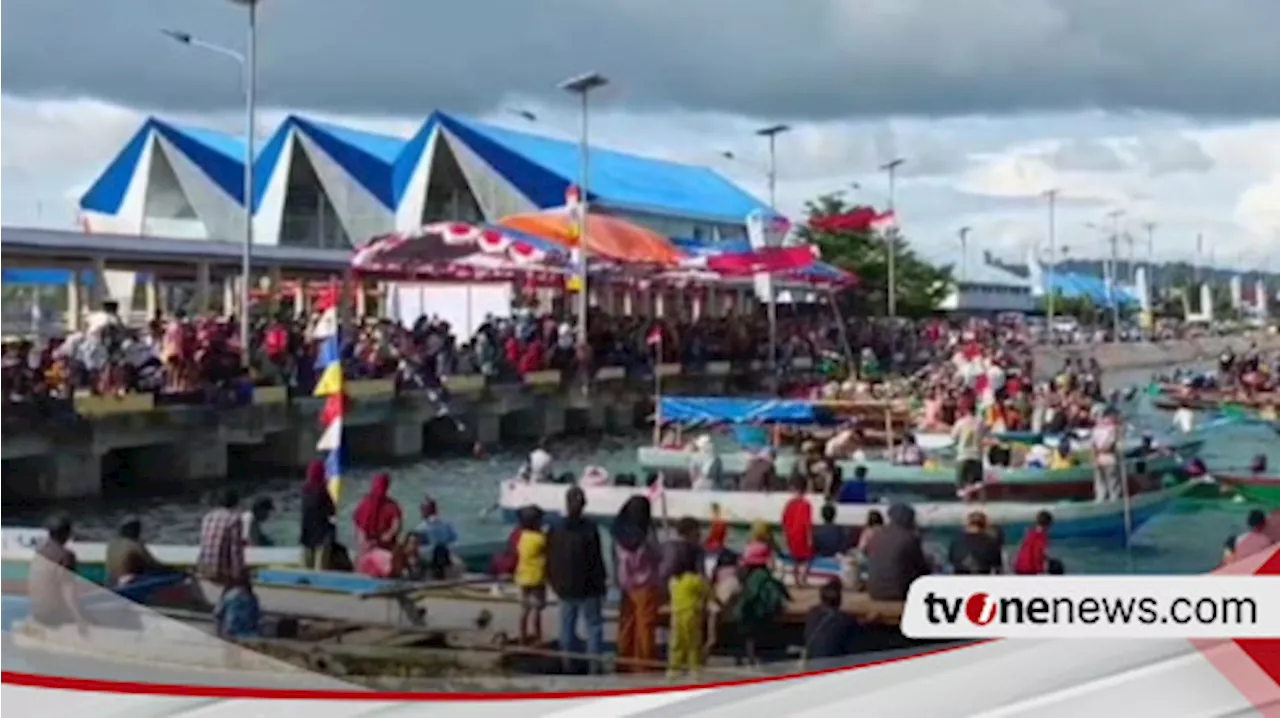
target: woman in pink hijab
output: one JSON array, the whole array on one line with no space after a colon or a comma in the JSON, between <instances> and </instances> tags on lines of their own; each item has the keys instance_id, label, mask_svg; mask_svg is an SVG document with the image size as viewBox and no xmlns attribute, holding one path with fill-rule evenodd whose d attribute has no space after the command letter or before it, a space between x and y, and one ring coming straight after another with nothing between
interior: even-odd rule
<instances>
[{"instance_id":1,"label":"woman in pink hijab","mask_svg":"<svg viewBox=\"0 0 1280 718\"><path fill-rule=\"evenodd\" d=\"M386 578L398 575L398 539L402 523L402 511L397 502L389 496L390 477L384 472L374 476L369 492L357 506L353 515L359 554L355 565L359 572L376 577Z\"/></svg>"}]
</instances>

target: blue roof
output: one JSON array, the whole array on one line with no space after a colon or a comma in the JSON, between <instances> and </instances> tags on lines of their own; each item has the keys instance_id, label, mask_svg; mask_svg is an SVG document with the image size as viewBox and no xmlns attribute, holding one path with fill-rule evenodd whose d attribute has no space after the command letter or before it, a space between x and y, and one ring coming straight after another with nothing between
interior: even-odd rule
<instances>
[{"instance_id":1,"label":"blue roof","mask_svg":"<svg viewBox=\"0 0 1280 718\"><path fill-rule=\"evenodd\" d=\"M702 397L661 397L659 409L660 417L663 422L713 424L742 424L779 422L798 424L819 424L819 416L813 404L803 401L767 399L763 400Z\"/></svg>"},{"instance_id":2,"label":"blue roof","mask_svg":"<svg viewBox=\"0 0 1280 718\"><path fill-rule=\"evenodd\" d=\"M1112 306L1113 292L1109 291L1106 282L1099 278L1084 274L1068 273L1045 274L1046 291L1054 291L1067 298L1074 299L1086 298L1095 304L1102 306ZM1114 297L1122 306L1138 302L1130 289L1116 285L1114 289Z\"/></svg>"},{"instance_id":3,"label":"blue roof","mask_svg":"<svg viewBox=\"0 0 1280 718\"><path fill-rule=\"evenodd\" d=\"M432 134L446 128L542 209L563 205L566 188L578 182L581 158L578 143L514 130L437 112L428 117L419 131L407 139L355 129L292 115L256 149L254 201L259 202L278 163L289 129L297 130L316 143L388 209L397 209ZM591 198L607 208L741 225L750 212L767 208L765 204L709 168L591 147L589 187ZM236 202L242 202L244 139L208 129L183 126L151 117L81 199L81 208L109 214L117 213L139 164L146 139L154 131L187 155L207 176Z\"/></svg>"}]
</instances>

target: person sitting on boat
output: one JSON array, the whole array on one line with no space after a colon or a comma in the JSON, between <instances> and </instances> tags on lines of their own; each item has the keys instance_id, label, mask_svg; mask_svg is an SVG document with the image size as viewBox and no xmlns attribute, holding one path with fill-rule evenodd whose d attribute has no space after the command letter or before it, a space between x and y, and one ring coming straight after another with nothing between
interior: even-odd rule
<instances>
[{"instance_id":1,"label":"person sitting on boat","mask_svg":"<svg viewBox=\"0 0 1280 718\"><path fill-rule=\"evenodd\" d=\"M142 541L142 523L140 518L133 516L127 518L121 523L117 535L108 542L106 547L105 566L107 575L106 586L111 589L122 586L142 576L167 573L173 571L154 557Z\"/></svg>"},{"instance_id":2,"label":"person sitting on boat","mask_svg":"<svg viewBox=\"0 0 1280 718\"><path fill-rule=\"evenodd\" d=\"M888 511L889 523L878 531L867 547L868 582L867 590L872 600L904 601L910 585L914 580L931 572L931 564L924 551L914 509L906 504L899 503L891 506Z\"/></svg>"},{"instance_id":3,"label":"person sitting on boat","mask_svg":"<svg viewBox=\"0 0 1280 718\"><path fill-rule=\"evenodd\" d=\"M1073 468L1076 464L1071 440L1064 435L1059 440L1058 445L1054 451L1048 465L1049 470L1058 471Z\"/></svg>"},{"instance_id":4,"label":"person sitting on boat","mask_svg":"<svg viewBox=\"0 0 1280 718\"><path fill-rule=\"evenodd\" d=\"M857 465L854 470L852 479L848 481L843 481L836 495L835 502L841 504L856 504L867 503L868 499L867 481L868 471L866 465Z\"/></svg>"},{"instance_id":5,"label":"person sitting on boat","mask_svg":"<svg viewBox=\"0 0 1280 718\"><path fill-rule=\"evenodd\" d=\"M695 453L690 465L691 488L698 491L715 490L721 490L723 482L723 466L710 435L702 434L694 442Z\"/></svg>"},{"instance_id":6,"label":"person sitting on boat","mask_svg":"<svg viewBox=\"0 0 1280 718\"><path fill-rule=\"evenodd\" d=\"M544 439L532 450L529 456L527 465L528 469L528 480L532 483L548 483L553 481L554 475L552 464L553 458L546 448L546 443Z\"/></svg>"},{"instance_id":7,"label":"person sitting on boat","mask_svg":"<svg viewBox=\"0 0 1280 718\"><path fill-rule=\"evenodd\" d=\"M1276 543L1268 533L1268 522L1266 514L1261 510L1256 509L1250 511L1247 517L1248 531L1236 538L1229 562L1235 562L1266 550Z\"/></svg>"},{"instance_id":8,"label":"person sitting on boat","mask_svg":"<svg viewBox=\"0 0 1280 718\"><path fill-rule=\"evenodd\" d=\"M909 432L904 434L902 442L896 449L894 457L894 463L906 466L922 466L924 462L924 453L918 445L914 434Z\"/></svg>"},{"instance_id":9,"label":"person sitting on boat","mask_svg":"<svg viewBox=\"0 0 1280 718\"><path fill-rule=\"evenodd\" d=\"M967 516L963 533L954 539L949 548L948 559L954 574L973 575L986 575L1003 573L1003 556L1001 544L990 529L986 514L980 511L974 511Z\"/></svg>"},{"instance_id":10,"label":"person sitting on boat","mask_svg":"<svg viewBox=\"0 0 1280 718\"><path fill-rule=\"evenodd\" d=\"M246 546L255 546L264 547L273 546L275 542L263 531L263 525L270 517L275 508L272 499L264 496L254 500L249 510L243 513L241 519L243 523L242 530Z\"/></svg>"},{"instance_id":11,"label":"person sitting on boat","mask_svg":"<svg viewBox=\"0 0 1280 718\"><path fill-rule=\"evenodd\" d=\"M1256 454L1251 461L1250 466L1250 470L1252 474L1265 474L1268 469L1268 457L1264 454Z\"/></svg>"},{"instance_id":12,"label":"person sitting on boat","mask_svg":"<svg viewBox=\"0 0 1280 718\"><path fill-rule=\"evenodd\" d=\"M50 519L47 525L47 537L36 547L27 582L27 595L29 600L31 620L40 625L52 628L74 623L83 634L88 630L89 623L80 605L77 574L78 566L76 554L67 546L73 535L72 523L68 517L59 515Z\"/></svg>"},{"instance_id":13,"label":"person sitting on boat","mask_svg":"<svg viewBox=\"0 0 1280 718\"><path fill-rule=\"evenodd\" d=\"M1025 467L1035 469L1044 469L1049 467L1053 459L1053 452L1045 443L1035 443L1028 451L1025 458Z\"/></svg>"},{"instance_id":14,"label":"person sitting on boat","mask_svg":"<svg viewBox=\"0 0 1280 718\"><path fill-rule=\"evenodd\" d=\"M358 572L374 577L387 578L399 575L399 537L402 526L402 512L398 503L389 496L390 478L387 473L379 473L373 477L370 490L355 508L353 518L358 550L356 565Z\"/></svg>"},{"instance_id":15,"label":"person sitting on boat","mask_svg":"<svg viewBox=\"0 0 1280 718\"><path fill-rule=\"evenodd\" d=\"M778 482L776 467L774 461L774 450L769 447L756 453L750 458L740 479L739 484L740 490L745 491L761 492L768 491L777 486Z\"/></svg>"},{"instance_id":16,"label":"person sitting on boat","mask_svg":"<svg viewBox=\"0 0 1280 718\"><path fill-rule=\"evenodd\" d=\"M1047 511L1041 510L1036 517L1035 524L1027 532L1020 545L1012 566L1013 573L1021 575L1037 575L1046 573L1048 567L1049 531L1053 523L1053 516Z\"/></svg>"},{"instance_id":17,"label":"person sitting on boat","mask_svg":"<svg viewBox=\"0 0 1280 718\"><path fill-rule=\"evenodd\" d=\"M261 635L261 613L259 601L253 590L249 571L247 567L241 569L227 584L220 597L214 611L218 637L225 639L250 638Z\"/></svg>"},{"instance_id":18,"label":"person sitting on boat","mask_svg":"<svg viewBox=\"0 0 1280 718\"><path fill-rule=\"evenodd\" d=\"M812 542L814 556L828 558L843 554L850 550L852 537L848 528L836 524L837 509L833 503L825 503L822 507L820 515L823 523L814 527Z\"/></svg>"},{"instance_id":19,"label":"person sitting on boat","mask_svg":"<svg viewBox=\"0 0 1280 718\"><path fill-rule=\"evenodd\" d=\"M1193 432L1195 428L1196 419L1194 411L1191 409L1190 402L1184 399L1180 401L1178 407L1173 416L1172 422L1175 427L1184 434Z\"/></svg>"},{"instance_id":20,"label":"person sitting on boat","mask_svg":"<svg viewBox=\"0 0 1280 718\"><path fill-rule=\"evenodd\" d=\"M420 543L419 554L422 555L433 578L441 580L446 577L455 564L451 547L458 541L458 535L453 525L440 517L437 503L429 497L425 497L420 507L421 521L413 533L417 535Z\"/></svg>"}]
</instances>

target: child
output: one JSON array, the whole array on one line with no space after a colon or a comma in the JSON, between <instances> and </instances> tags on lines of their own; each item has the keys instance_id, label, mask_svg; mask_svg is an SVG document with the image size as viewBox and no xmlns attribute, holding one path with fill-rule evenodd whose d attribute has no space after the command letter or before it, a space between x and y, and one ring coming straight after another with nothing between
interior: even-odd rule
<instances>
[{"instance_id":1,"label":"child","mask_svg":"<svg viewBox=\"0 0 1280 718\"><path fill-rule=\"evenodd\" d=\"M668 680L674 679L680 671L686 671L696 679L703 664L704 650L704 627L707 602L710 594L710 587L699 566L696 552L683 546L678 552L675 569L669 583L670 603L670 636L668 648Z\"/></svg>"},{"instance_id":2,"label":"child","mask_svg":"<svg viewBox=\"0 0 1280 718\"><path fill-rule=\"evenodd\" d=\"M247 569L242 569L225 588L215 609L215 615L218 637L228 639L255 637L260 635L260 608L258 600L252 590L250 575Z\"/></svg>"},{"instance_id":3,"label":"child","mask_svg":"<svg viewBox=\"0 0 1280 718\"><path fill-rule=\"evenodd\" d=\"M885 522L883 514L879 510L873 509L868 512L866 523L860 534L857 546L858 553L865 556L870 543L879 529L883 526Z\"/></svg>"},{"instance_id":4,"label":"child","mask_svg":"<svg viewBox=\"0 0 1280 718\"><path fill-rule=\"evenodd\" d=\"M514 580L521 592L520 642L525 645L532 639L535 644L542 644L542 621L541 614L546 604L547 537L542 530L542 513L537 510L521 511L521 530L516 548L517 559Z\"/></svg>"},{"instance_id":5,"label":"child","mask_svg":"<svg viewBox=\"0 0 1280 718\"><path fill-rule=\"evenodd\" d=\"M793 579L795 587L803 587L807 585L809 568L814 556L812 507L806 495L806 486L803 479L797 477L792 483L793 495L784 508L781 522L788 549L793 561Z\"/></svg>"},{"instance_id":6,"label":"child","mask_svg":"<svg viewBox=\"0 0 1280 718\"><path fill-rule=\"evenodd\" d=\"M764 544L754 542L745 547L742 559L742 590L735 608L737 622L742 634L746 660L753 665L758 665L757 644L762 637L766 636L790 600L790 596L783 584L774 577L769 567L770 557L768 549Z\"/></svg>"},{"instance_id":7,"label":"child","mask_svg":"<svg viewBox=\"0 0 1280 718\"><path fill-rule=\"evenodd\" d=\"M721 508L718 503L712 503L710 507L711 522L707 536L704 543L704 547L708 555L717 556L725 549L728 526L723 518Z\"/></svg>"}]
</instances>

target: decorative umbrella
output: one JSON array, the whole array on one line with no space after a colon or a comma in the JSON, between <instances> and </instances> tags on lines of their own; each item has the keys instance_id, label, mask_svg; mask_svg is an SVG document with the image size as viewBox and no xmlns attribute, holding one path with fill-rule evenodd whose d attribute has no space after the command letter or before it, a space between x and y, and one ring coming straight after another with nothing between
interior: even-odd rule
<instances>
[{"instance_id":1,"label":"decorative umbrella","mask_svg":"<svg viewBox=\"0 0 1280 718\"><path fill-rule=\"evenodd\" d=\"M681 262L682 267L692 269L704 269L723 276L746 276L762 273L774 274L805 269L813 265L818 259L819 254L816 246L810 245L791 247L772 247L742 252L735 251L697 254L688 257Z\"/></svg>"},{"instance_id":2,"label":"decorative umbrella","mask_svg":"<svg viewBox=\"0 0 1280 718\"><path fill-rule=\"evenodd\" d=\"M556 244L533 237L514 237L498 229L482 227L466 223L451 222L427 224L411 232L393 233L376 237L357 250L352 259L352 269L362 273L403 278L496 279L510 278L520 274L534 274L560 277L568 258L566 252Z\"/></svg>"},{"instance_id":3,"label":"decorative umbrella","mask_svg":"<svg viewBox=\"0 0 1280 718\"><path fill-rule=\"evenodd\" d=\"M586 247L591 255L626 264L653 265L661 267L675 267L681 262L682 254L669 240L657 233L622 219L606 215L588 214L586 229ZM567 209L555 209L544 212L514 215L503 218L499 225L570 248L578 247L576 219Z\"/></svg>"}]
</instances>

